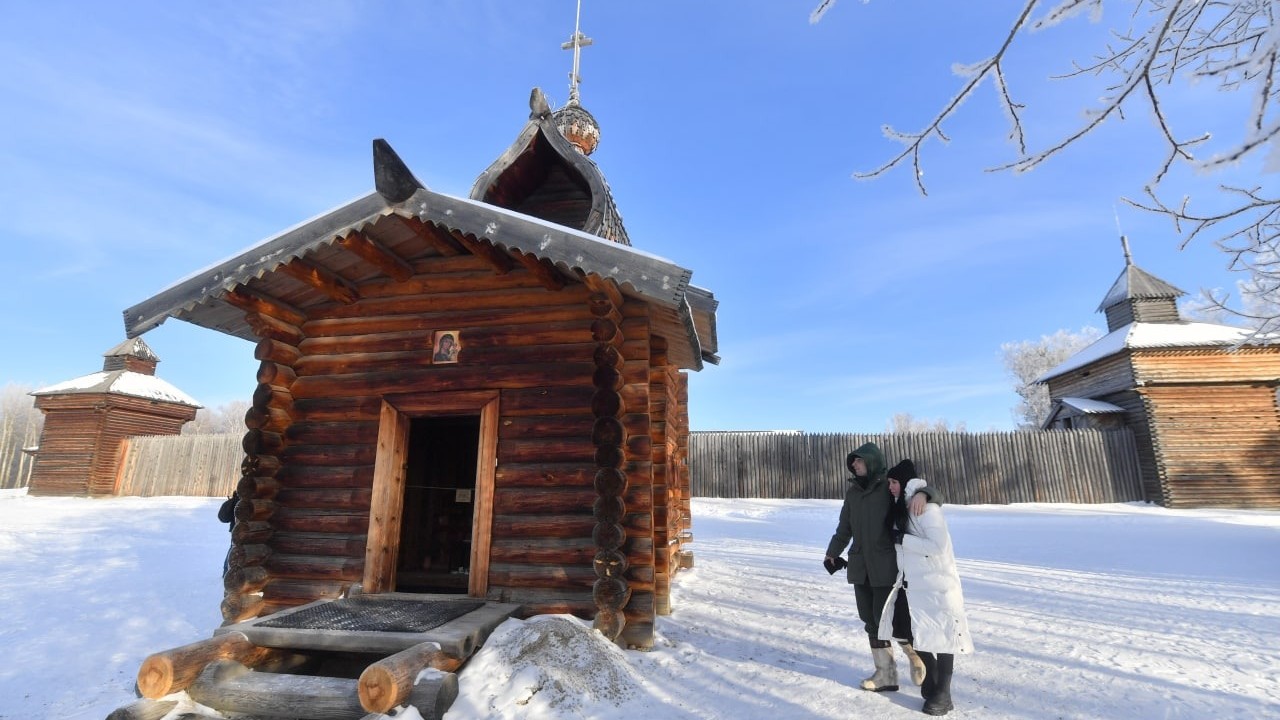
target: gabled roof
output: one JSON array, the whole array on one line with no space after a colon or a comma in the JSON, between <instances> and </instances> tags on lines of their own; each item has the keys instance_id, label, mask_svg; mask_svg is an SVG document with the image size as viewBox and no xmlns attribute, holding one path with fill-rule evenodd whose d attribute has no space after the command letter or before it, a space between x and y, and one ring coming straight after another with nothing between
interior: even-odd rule
<instances>
[{"instance_id":1,"label":"gabled roof","mask_svg":"<svg viewBox=\"0 0 1280 720\"><path fill-rule=\"evenodd\" d=\"M1096 311L1101 312L1114 305L1131 299L1159 299L1163 298L1172 300L1187 293L1128 262L1101 302Z\"/></svg>"},{"instance_id":2,"label":"gabled roof","mask_svg":"<svg viewBox=\"0 0 1280 720\"><path fill-rule=\"evenodd\" d=\"M1073 415L1096 415L1123 414L1126 410L1113 404L1091 399L1072 397L1063 397L1054 401L1046 418L1041 424L1041 429L1049 429L1060 416L1067 410L1074 411Z\"/></svg>"},{"instance_id":3,"label":"gabled roof","mask_svg":"<svg viewBox=\"0 0 1280 720\"><path fill-rule=\"evenodd\" d=\"M615 283L623 295L649 303L654 309L654 331L668 338L671 362L685 369L701 369L704 360L716 364L715 301L710 292L689 286L691 271L663 258L591 234L494 205L434 192L422 186L385 141L374 142L376 191L345 204L268 239L243 252L197 272L124 311L126 334L133 338L173 317L252 341L259 339L246 320L245 304L264 300L304 317L308 308L328 303L355 301L361 282L386 279L388 274L407 278L414 260L472 252L501 268L525 265L550 287L591 277Z\"/></svg>"},{"instance_id":4,"label":"gabled roof","mask_svg":"<svg viewBox=\"0 0 1280 720\"><path fill-rule=\"evenodd\" d=\"M1081 414L1106 414L1125 413L1124 408L1102 401L1092 399L1075 397L1061 397L1056 402Z\"/></svg>"},{"instance_id":5,"label":"gabled roof","mask_svg":"<svg viewBox=\"0 0 1280 720\"><path fill-rule=\"evenodd\" d=\"M198 408L203 407L193 398L166 381L154 376L121 369L112 371L102 371L35 390L29 394L38 397L43 396L85 394L108 394L121 395L188 406Z\"/></svg>"},{"instance_id":6,"label":"gabled roof","mask_svg":"<svg viewBox=\"0 0 1280 720\"><path fill-rule=\"evenodd\" d=\"M1213 347L1232 347L1244 343L1254 334L1247 329L1212 323L1190 322L1171 323L1130 323L1104 336L1039 377L1035 382L1042 383L1071 371L1081 368L1126 350L1135 349Z\"/></svg>"}]
</instances>

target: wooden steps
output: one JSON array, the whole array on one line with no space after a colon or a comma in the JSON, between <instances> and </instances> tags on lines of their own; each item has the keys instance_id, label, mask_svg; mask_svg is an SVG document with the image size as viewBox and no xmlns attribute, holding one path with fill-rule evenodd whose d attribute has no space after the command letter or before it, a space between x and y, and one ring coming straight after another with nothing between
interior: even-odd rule
<instances>
[{"instance_id":1,"label":"wooden steps","mask_svg":"<svg viewBox=\"0 0 1280 720\"><path fill-rule=\"evenodd\" d=\"M336 629L289 621L288 615L340 600L325 600L219 629L211 638L151 655L143 663L138 674L138 692L144 698L114 711L107 720L159 720L177 706L165 696L184 690L195 702L219 712L256 720L374 720L397 706L412 705L425 720L443 717L458 695L457 670L480 648L493 630L521 607L513 604L487 602L434 628L420 632ZM413 609L409 601L436 600L476 602L464 597L390 593L368 597L405 603L393 607ZM200 713L185 713L181 720L206 720ZM319 607L321 615L332 609ZM261 624L275 618L269 627ZM365 618L357 614L357 624Z\"/></svg>"}]
</instances>

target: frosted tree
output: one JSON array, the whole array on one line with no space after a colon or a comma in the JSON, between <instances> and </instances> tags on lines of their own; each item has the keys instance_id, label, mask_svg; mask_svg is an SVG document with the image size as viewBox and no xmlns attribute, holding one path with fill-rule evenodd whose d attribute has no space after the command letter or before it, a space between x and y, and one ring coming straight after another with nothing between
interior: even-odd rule
<instances>
[{"instance_id":1,"label":"frosted tree","mask_svg":"<svg viewBox=\"0 0 1280 720\"><path fill-rule=\"evenodd\" d=\"M246 429L244 418L251 405L248 401L232 401L213 409L203 408L198 410L194 419L183 426L182 435L229 433L244 433Z\"/></svg>"},{"instance_id":2,"label":"frosted tree","mask_svg":"<svg viewBox=\"0 0 1280 720\"><path fill-rule=\"evenodd\" d=\"M885 134L903 147L881 166L855 176L873 179L899 166L910 166L919 192L927 194L923 179L922 152L929 140L947 141L943 126L986 81L993 83L996 98L1009 122L1009 138L1018 152L1016 159L991 170L1028 171L1074 144L1111 118L1122 119L1127 111L1145 107L1167 151L1139 200L1124 198L1130 205L1169 217L1184 246L1199 239L1212 242L1229 257L1229 268L1245 276L1235 286L1240 298L1229 307L1230 292L1205 290L1207 303L1248 323L1261 341L1280 341L1280 194L1265 186L1220 186L1216 197L1208 199L1170 198L1160 184L1177 163L1210 173L1242 162L1263 158L1268 173L1280 167L1280 118L1275 106L1280 87L1280 33L1274 21L1280 5L1271 0L1027 0L989 57L955 69L961 89L917 132L902 132L886 125ZM1110 41L1093 52L1090 61L1076 62L1057 79L1100 77L1106 88L1076 129L1034 150L1028 145L1023 106L1006 80L1006 59L1012 46L1035 32L1081 16L1100 22L1104 6L1124 9L1123 22L1110 28ZM1190 83L1209 83L1224 91L1244 94L1251 100L1239 117L1221 117L1230 139L1213 154L1201 155L1212 135L1200 130L1188 133L1179 126L1172 99ZM810 22L818 22L835 4L835 0L823 0L812 12Z\"/></svg>"},{"instance_id":3,"label":"frosted tree","mask_svg":"<svg viewBox=\"0 0 1280 720\"><path fill-rule=\"evenodd\" d=\"M939 432L966 432L966 422L960 421L953 428L946 419L934 419L918 418L908 412L901 412L893 415L886 426L886 430L891 433L916 433Z\"/></svg>"},{"instance_id":4,"label":"frosted tree","mask_svg":"<svg viewBox=\"0 0 1280 720\"><path fill-rule=\"evenodd\" d=\"M38 442L43 425L43 413L34 407L34 400L29 394L34 388L9 382L0 391L0 488L22 487L26 485L33 463L32 455L22 452L24 448L34 447Z\"/></svg>"},{"instance_id":5,"label":"frosted tree","mask_svg":"<svg viewBox=\"0 0 1280 720\"><path fill-rule=\"evenodd\" d=\"M1036 384L1038 378L1099 338L1102 333L1096 328L1087 326L1078 331L1060 330L1053 334L1043 336L1039 339L1004 343L1000 348L1004 366L1015 382L1015 391L1022 398L1012 412L1022 429L1037 429L1048 414L1051 404L1047 386Z\"/></svg>"}]
</instances>

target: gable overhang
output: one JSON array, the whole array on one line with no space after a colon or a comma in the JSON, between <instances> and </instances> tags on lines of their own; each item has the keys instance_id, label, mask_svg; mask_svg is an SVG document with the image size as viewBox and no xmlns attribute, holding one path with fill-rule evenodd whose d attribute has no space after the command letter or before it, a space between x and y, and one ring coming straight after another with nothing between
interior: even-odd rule
<instances>
[{"instance_id":1,"label":"gable overhang","mask_svg":"<svg viewBox=\"0 0 1280 720\"><path fill-rule=\"evenodd\" d=\"M499 207L418 187L402 202L392 202L375 191L268 239L252 248L188 276L123 312L126 335L133 339L172 317L253 342L259 340L241 307L227 300L230 293L256 293L255 286L270 282L283 266L299 259L324 266L345 252L339 242L355 233L381 238L394 247L394 238L408 234L403 220L428 224L446 235L463 236L513 257L522 255L557 269L566 278L583 281L588 275L614 282L625 297L649 303L653 311L653 331L669 339L671 362L684 369L701 370L704 360L717 363L714 316L716 301L708 291L690 288L691 271L660 257L582 232ZM304 290L278 300L305 316L307 307L332 300Z\"/></svg>"}]
</instances>

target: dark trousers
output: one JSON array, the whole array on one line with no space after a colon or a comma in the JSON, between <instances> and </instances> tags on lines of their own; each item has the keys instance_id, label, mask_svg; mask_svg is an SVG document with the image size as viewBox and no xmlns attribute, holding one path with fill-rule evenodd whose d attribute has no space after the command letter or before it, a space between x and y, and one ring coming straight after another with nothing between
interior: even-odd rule
<instances>
[{"instance_id":1,"label":"dark trousers","mask_svg":"<svg viewBox=\"0 0 1280 720\"><path fill-rule=\"evenodd\" d=\"M886 647L887 643L878 640L880 618L888 596L893 587L889 586L875 586L859 584L854 584L855 596L859 617L864 623L864 628L873 647Z\"/></svg>"}]
</instances>

